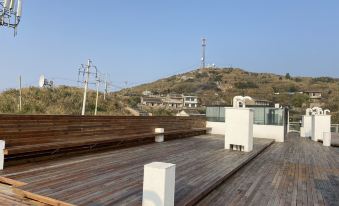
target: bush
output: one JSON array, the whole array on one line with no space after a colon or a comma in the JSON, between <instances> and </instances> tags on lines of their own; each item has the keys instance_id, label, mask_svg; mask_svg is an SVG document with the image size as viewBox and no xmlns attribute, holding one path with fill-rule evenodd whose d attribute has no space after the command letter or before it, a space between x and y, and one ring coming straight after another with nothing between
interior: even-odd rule
<instances>
[{"instance_id":1,"label":"bush","mask_svg":"<svg viewBox=\"0 0 339 206\"><path fill-rule=\"evenodd\" d=\"M209 76L207 72L201 72L203 73L196 72L195 75L196 78L204 78Z\"/></svg>"},{"instance_id":2,"label":"bush","mask_svg":"<svg viewBox=\"0 0 339 206\"><path fill-rule=\"evenodd\" d=\"M61 86L52 89L31 87L22 89L22 111L19 113L18 105L19 91L12 89L0 93L0 113L11 113L34 114L60 114L77 115L81 114L82 103L83 99L83 89L71 87ZM98 114L117 114L121 115L125 114L123 105L120 104L120 99L110 94L106 95L106 101L103 100L103 93L99 94ZM86 114L93 114L95 106L96 92L92 90L89 90L87 95Z\"/></svg>"},{"instance_id":3,"label":"bush","mask_svg":"<svg viewBox=\"0 0 339 206\"><path fill-rule=\"evenodd\" d=\"M211 81L220 82L222 81L223 76L220 74L213 74L210 79Z\"/></svg>"},{"instance_id":4,"label":"bush","mask_svg":"<svg viewBox=\"0 0 339 206\"><path fill-rule=\"evenodd\" d=\"M286 73L285 78L287 79L291 79L291 77L289 73Z\"/></svg>"},{"instance_id":5,"label":"bush","mask_svg":"<svg viewBox=\"0 0 339 206\"><path fill-rule=\"evenodd\" d=\"M247 82L241 82L235 83L235 87L239 89L247 89L254 88L258 88L257 84L254 84L256 83L249 81L245 81Z\"/></svg>"},{"instance_id":6,"label":"bush","mask_svg":"<svg viewBox=\"0 0 339 206\"><path fill-rule=\"evenodd\" d=\"M337 81L333 78L327 77L317 77L319 78L314 78L310 81L313 83L322 82L327 83L331 83Z\"/></svg>"},{"instance_id":7,"label":"bush","mask_svg":"<svg viewBox=\"0 0 339 206\"><path fill-rule=\"evenodd\" d=\"M302 107L304 103L308 103L309 99L310 98L306 95L302 94L297 94L293 96L292 99L292 105L295 107Z\"/></svg>"},{"instance_id":8,"label":"bush","mask_svg":"<svg viewBox=\"0 0 339 206\"><path fill-rule=\"evenodd\" d=\"M295 78L295 80L294 78L295 82L302 82L302 79L300 78Z\"/></svg>"},{"instance_id":9,"label":"bush","mask_svg":"<svg viewBox=\"0 0 339 206\"><path fill-rule=\"evenodd\" d=\"M297 87L293 86L290 86L288 90L288 92L297 92L298 91Z\"/></svg>"}]
</instances>

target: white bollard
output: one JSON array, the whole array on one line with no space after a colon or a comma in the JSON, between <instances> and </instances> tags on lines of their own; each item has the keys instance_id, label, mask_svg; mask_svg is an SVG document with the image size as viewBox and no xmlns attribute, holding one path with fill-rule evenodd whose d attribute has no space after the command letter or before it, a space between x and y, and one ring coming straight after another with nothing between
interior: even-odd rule
<instances>
[{"instance_id":1,"label":"white bollard","mask_svg":"<svg viewBox=\"0 0 339 206\"><path fill-rule=\"evenodd\" d=\"M323 146L331 146L331 133L329 132L324 132L323 135Z\"/></svg>"},{"instance_id":2,"label":"white bollard","mask_svg":"<svg viewBox=\"0 0 339 206\"><path fill-rule=\"evenodd\" d=\"M163 135L164 131L164 128L155 128L155 133L159 133L161 134L156 134L155 137L155 142L164 142L164 133Z\"/></svg>"},{"instance_id":3,"label":"white bollard","mask_svg":"<svg viewBox=\"0 0 339 206\"><path fill-rule=\"evenodd\" d=\"M143 193L142 204L144 206L174 206L175 179L175 164L159 162L152 162L152 163L144 165Z\"/></svg>"},{"instance_id":4,"label":"white bollard","mask_svg":"<svg viewBox=\"0 0 339 206\"><path fill-rule=\"evenodd\" d=\"M3 170L4 166L4 156L5 142L4 140L0 140L0 170Z\"/></svg>"}]
</instances>

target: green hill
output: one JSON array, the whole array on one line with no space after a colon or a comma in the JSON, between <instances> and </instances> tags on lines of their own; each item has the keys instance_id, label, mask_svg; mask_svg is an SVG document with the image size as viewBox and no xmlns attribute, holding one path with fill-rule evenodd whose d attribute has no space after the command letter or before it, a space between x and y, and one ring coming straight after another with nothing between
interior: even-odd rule
<instances>
[{"instance_id":1,"label":"green hill","mask_svg":"<svg viewBox=\"0 0 339 206\"><path fill-rule=\"evenodd\" d=\"M315 103L323 107L331 110L333 123L339 123L339 78L321 77L314 78L308 77L292 77L289 75L279 75L267 73L257 73L249 72L236 68L209 68L207 69L200 69L185 73L176 75L149 83L126 89L113 93L108 94L106 100L103 99L103 93L99 95L98 115L130 115L131 108L135 108L140 101L140 97L143 91L148 90L155 94L166 94L173 93L198 95L201 105L231 104L232 98L237 95L247 95L257 99L269 100L286 106L290 106L292 117L296 119L304 113L305 109ZM15 89L10 89L0 93L0 113L46 114L81 114L83 90L75 87L60 86L52 89L31 87L22 89L22 112L18 110L18 101L19 91ZM95 91L90 90L88 94L86 114L93 114L95 106ZM301 91L316 90L322 92L322 99L315 102ZM148 111L156 115L172 115L176 113L165 108L158 109L152 108Z\"/></svg>"},{"instance_id":2,"label":"green hill","mask_svg":"<svg viewBox=\"0 0 339 206\"><path fill-rule=\"evenodd\" d=\"M234 96L239 95L247 95L259 99L269 100L275 102L291 107L291 113L299 116L304 112L307 107L312 106L313 101L305 94L299 93L305 91L314 90L321 91L323 98L318 102L322 107L330 109L334 117L333 121L339 123L339 118L338 114L339 108L339 78L321 77L316 78L306 77L292 77L288 74L284 75L279 75L268 73L257 73L249 72L236 68L208 68L206 69L200 69L166 78L150 83L123 90L119 92L124 95L135 96L141 95L143 91L147 90L155 94L181 93L198 95L201 105L224 104L230 104Z\"/></svg>"}]
</instances>

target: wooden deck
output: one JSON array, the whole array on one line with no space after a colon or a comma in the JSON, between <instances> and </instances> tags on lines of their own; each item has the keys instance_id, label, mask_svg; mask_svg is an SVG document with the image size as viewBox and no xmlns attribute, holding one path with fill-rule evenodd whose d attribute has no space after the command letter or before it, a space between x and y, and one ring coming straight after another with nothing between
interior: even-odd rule
<instances>
[{"instance_id":1,"label":"wooden deck","mask_svg":"<svg viewBox=\"0 0 339 206\"><path fill-rule=\"evenodd\" d=\"M27 199L23 199L19 197L15 194L13 192L11 186L0 184L0 205L7 206L31 206L42 205L37 202Z\"/></svg>"},{"instance_id":2,"label":"wooden deck","mask_svg":"<svg viewBox=\"0 0 339 206\"><path fill-rule=\"evenodd\" d=\"M0 174L2 182L10 179L15 180L17 185L16 194L36 199L55 205L68 203L78 205L140 205L142 194L143 165L155 161L167 162L176 164L176 184L175 201L176 205L191 205L195 203L227 178L240 167L252 159L272 143L270 139L254 139L254 151L246 153L224 150L223 136L211 135L203 135L190 138L175 140L162 143L156 143L135 147L118 150L85 155L65 159L51 160L37 164L33 163L8 167Z\"/></svg>"},{"instance_id":3,"label":"wooden deck","mask_svg":"<svg viewBox=\"0 0 339 206\"><path fill-rule=\"evenodd\" d=\"M320 143L298 137L294 133L290 135L285 143L275 143L256 158L240 170L233 176L227 180L220 186L203 199L198 205L204 206L209 205L272 205L339 205L339 148L333 147L325 147Z\"/></svg>"}]
</instances>

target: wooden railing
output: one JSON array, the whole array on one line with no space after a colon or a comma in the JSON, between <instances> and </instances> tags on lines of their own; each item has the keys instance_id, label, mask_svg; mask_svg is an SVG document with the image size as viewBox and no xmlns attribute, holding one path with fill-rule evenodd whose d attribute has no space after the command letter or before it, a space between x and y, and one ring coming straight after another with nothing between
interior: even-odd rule
<instances>
[{"instance_id":1,"label":"wooden railing","mask_svg":"<svg viewBox=\"0 0 339 206\"><path fill-rule=\"evenodd\" d=\"M145 117L125 116L78 116L56 115L0 115L0 139L6 141L6 148L9 155L13 155L32 152L61 149L65 147L78 146L94 146L100 144L120 143L126 140L137 140L154 137L154 128L164 128L165 132L182 133L189 132L197 132L196 128L206 128L205 118L201 117L193 117L149 116ZM166 134L170 137L170 133Z\"/></svg>"}]
</instances>

